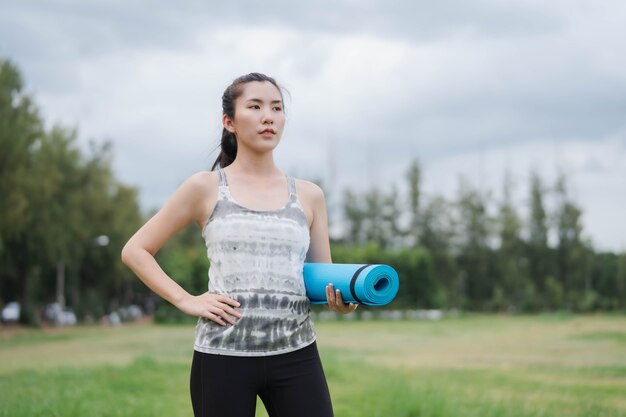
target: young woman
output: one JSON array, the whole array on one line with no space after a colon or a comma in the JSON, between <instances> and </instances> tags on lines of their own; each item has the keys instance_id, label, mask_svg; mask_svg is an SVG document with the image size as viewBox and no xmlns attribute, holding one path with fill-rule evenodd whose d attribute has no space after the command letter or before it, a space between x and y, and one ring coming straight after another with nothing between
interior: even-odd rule
<instances>
[{"instance_id":1,"label":"young woman","mask_svg":"<svg viewBox=\"0 0 626 417\"><path fill-rule=\"evenodd\" d=\"M181 185L158 213L133 235L122 251L122 259L149 288L187 314L198 317L190 381L191 398L195 416L254 416L257 396L261 398L271 417L333 416L329 393L317 349L303 279L303 262L331 263L327 216L323 191L315 184L285 175L274 163L273 152L280 141L285 124L284 102L281 90L273 78L255 72L238 78L226 89L222 97L223 129L220 154L211 171L195 173ZM192 296L164 273L153 257L172 235L195 221L201 229L210 262L208 292ZM326 289L329 309L341 313L353 312L357 305L343 303L340 292L329 285Z\"/></svg>"}]
</instances>

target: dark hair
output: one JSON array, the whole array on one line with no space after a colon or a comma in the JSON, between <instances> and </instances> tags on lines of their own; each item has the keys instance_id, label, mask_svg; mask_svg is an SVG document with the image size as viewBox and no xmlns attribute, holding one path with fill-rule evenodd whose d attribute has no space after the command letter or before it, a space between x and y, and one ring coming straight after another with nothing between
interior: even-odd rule
<instances>
[{"instance_id":1,"label":"dark hair","mask_svg":"<svg viewBox=\"0 0 626 417\"><path fill-rule=\"evenodd\" d=\"M223 114L233 120L235 116L235 103L237 99L242 93L244 84L255 81L262 82L266 81L271 83L279 90L282 99L282 92L280 87L272 77L259 73L249 73L249 74L238 77L227 87L222 96L222 106ZM219 155L212 166L213 171L217 166L224 168L232 163L235 159L237 152L237 142L235 134L230 132L225 128L223 128L220 146L221 150Z\"/></svg>"}]
</instances>

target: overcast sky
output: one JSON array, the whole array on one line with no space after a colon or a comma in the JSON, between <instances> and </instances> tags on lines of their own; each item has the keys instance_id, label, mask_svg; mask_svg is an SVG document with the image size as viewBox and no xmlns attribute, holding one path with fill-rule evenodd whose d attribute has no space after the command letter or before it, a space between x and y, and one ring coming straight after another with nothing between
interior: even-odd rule
<instances>
[{"instance_id":1,"label":"overcast sky","mask_svg":"<svg viewBox=\"0 0 626 417\"><path fill-rule=\"evenodd\" d=\"M530 171L537 171L549 186L560 172L567 175L573 197L584 209L584 229L597 248L626 251L626 1L529 0L523 1L482 0L425 2L368 0L229 2L189 1L0 1L0 57L12 59L22 71L27 86L48 122L78 127L81 142L111 140L114 144L116 174L126 183L138 186L143 208L159 207L187 176L211 166L221 130L221 92L236 76L256 70L274 76L287 90L287 128L275 157L281 169L306 179L322 179L331 205L345 187L360 189L400 184L411 160L418 158L423 167L423 187L427 197L439 194L452 198L458 190L460 177L499 198L506 169L514 176L516 200L525 214Z\"/></svg>"}]
</instances>

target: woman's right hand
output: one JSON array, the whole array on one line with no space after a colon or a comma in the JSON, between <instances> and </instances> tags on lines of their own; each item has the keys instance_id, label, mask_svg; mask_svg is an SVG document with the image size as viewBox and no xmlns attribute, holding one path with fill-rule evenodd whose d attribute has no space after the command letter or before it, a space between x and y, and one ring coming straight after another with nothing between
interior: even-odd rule
<instances>
[{"instance_id":1,"label":"woman's right hand","mask_svg":"<svg viewBox=\"0 0 626 417\"><path fill-rule=\"evenodd\" d=\"M197 296L187 295L175 306L188 315L199 317L204 317L213 321L221 325L226 325L226 323L235 324L237 319L242 316L235 308L240 306L240 303L233 299L226 296L209 292L207 292Z\"/></svg>"}]
</instances>

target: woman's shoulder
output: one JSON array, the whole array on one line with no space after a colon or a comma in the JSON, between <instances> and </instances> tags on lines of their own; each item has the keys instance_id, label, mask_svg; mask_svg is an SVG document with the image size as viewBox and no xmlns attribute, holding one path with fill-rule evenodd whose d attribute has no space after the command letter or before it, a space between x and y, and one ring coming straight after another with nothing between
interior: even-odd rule
<instances>
[{"instance_id":1,"label":"woman's shoulder","mask_svg":"<svg viewBox=\"0 0 626 417\"><path fill-rule=\"evenodd\" d=\"M216 191L219 183L218 175L216 171L200 171L193 174L186 178L180 186L181 189L185 189L195 193L201 194L212 193Z\"/></svg>"},{"instance_id":2,"label":"woman's shoulder","mask_svg":"<svg viewBox=\"0 0 626 417\"><path fill-rule=\"evenodd\" d=\"M309 200L316 200L324 198L324 194L322 188L314 182L302 179L294 178L297 192L299 196Z\"/></svg>"},{"instance_id":3,"label":"woman's shoulder","mask_svg":"<svg viewBox=\"0 0 626 417\"><path fill-rule=\"evenodd\" d=\"M217 171L198 171L188 177L185 181L190 184L196 186L209 186L218 184L218 175Z\"/></svg>"},{"instance_id":4,"label":"woman's shoulder","mask_svg":"<svg viewBox=\"0 0 626 417\"><path fill-rule=\"evenodd\" d=\"M187 204L193 207L194 215L193 217L201 228L206 224L206 219L210 216L215 205L218 193L219 179L217 172L213 171L199 171L189 176L181 185L179 189L184 196L187 196Z\"/></svg>"}]
</instances>

